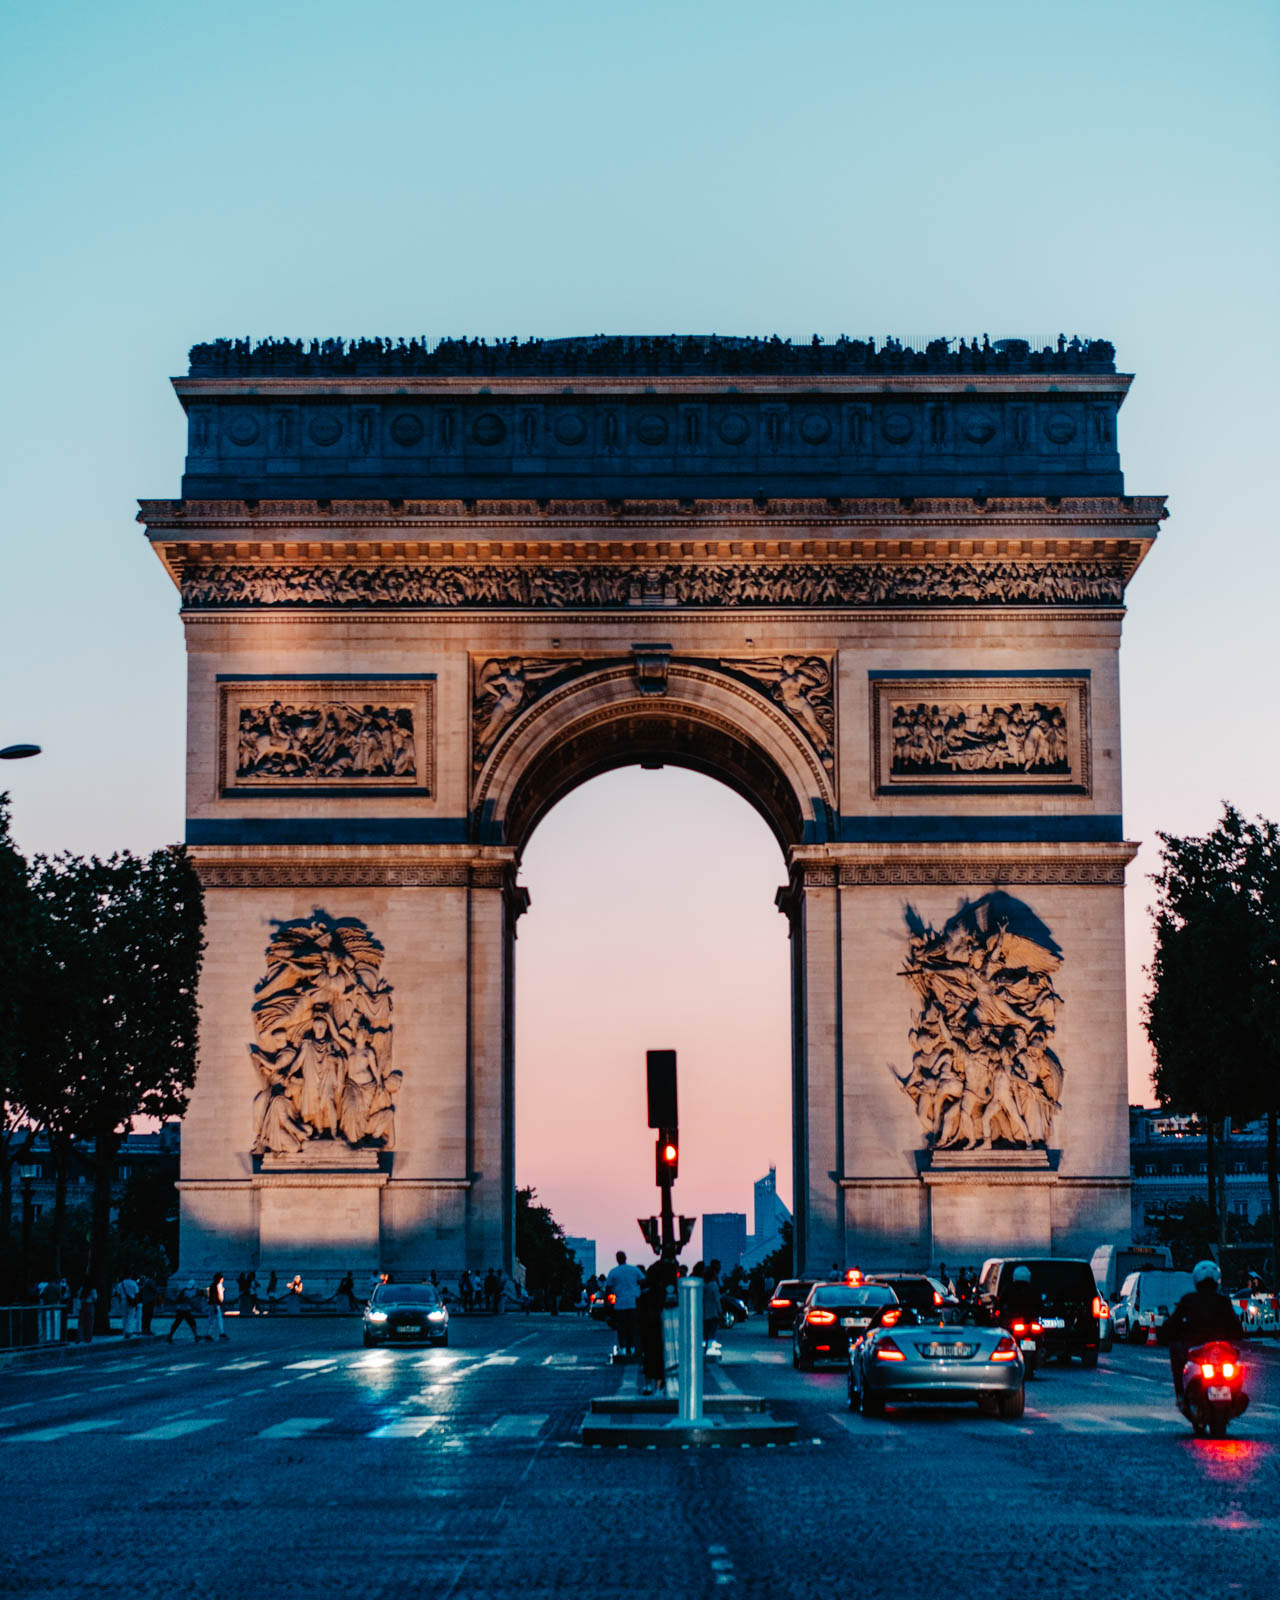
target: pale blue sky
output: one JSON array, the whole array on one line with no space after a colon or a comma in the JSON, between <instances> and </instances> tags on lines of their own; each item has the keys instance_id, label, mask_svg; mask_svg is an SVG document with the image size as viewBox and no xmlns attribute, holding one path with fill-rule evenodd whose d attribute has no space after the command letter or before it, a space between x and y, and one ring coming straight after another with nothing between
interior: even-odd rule
<instances>
[{"instance_id":1,"label":"pale blue sky","mask_svg":"<svg viewBox=\"0 0 1280 1600\"><path fill-rule=\"evenodd\" d=\"M27 849L146 847L181 835L184 665L174 593L132 521L136 497L177 493L185 433L169 384L192 342L219 335L646 332L1080 334L1109 337L1137 381L1120 421L1129 490L1170 493L1173 515L1132 589L1124 664L1128 835L1208 827L1221 800L1280 815L1280 769L1272 723L1279 563L1274 475L1280 9L1266 3L870 4L333 4L28 3L0 7L0 298L5 320L0 411L5 539L0 740L37 739L46 755L4 772ZM600 892L588 845L618 862L617 893L647 869L618 814L639 806L647 774L625 779L614 804L588 803L535 838L528 872ZM771 894L781 867L772 843L743 808L761 878L759 954L779 971L759 1029L768 1038L786 985ZM550 971L570 965L580 911L548 911L542 925ZM710 870L675 792L662 858ZM742 1153L742 1189L718 1203L745 1208L747 1179L787 1143L767 1132ZM737 802L703 783L699 827L717 836ZM1143 955L1146 851L1129 894L1135 970ZM521 1038L526 1061L545 1055L553 1041ZM706 1007L739 1006L730 986Z\"/></svg>"}]
</instances>

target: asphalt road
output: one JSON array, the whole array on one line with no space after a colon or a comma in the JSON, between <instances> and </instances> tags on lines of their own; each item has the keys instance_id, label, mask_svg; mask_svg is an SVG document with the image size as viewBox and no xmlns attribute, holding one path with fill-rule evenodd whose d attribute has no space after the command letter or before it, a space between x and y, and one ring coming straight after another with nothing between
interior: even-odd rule
<instances>
[{"instance_id":1,"label":"asphalt road","mask_svg":"<svg viewBox=\"0 0 1280 1600\"><path fill-rule=\"evenodd\" d=\"M777 1414L799 1419L799 1443L784 1447L672 1451L583 1448L577 1434L589 1397L635 1389L634 1371L609 1366L609 1334L573 1318L454 1319L450 1350L363 1351L356 1321L277 1317L230 1323L222 1344L141 1342L58 1361L0 1368L0 1592L45 1597L192 1595L487 1597L613 1596L924 1597L1245 1597L1273 1600L1280 1591L1280 1351L1256 1346L1246 1355L1253 1406L1224 1442L1196 1441L1172 1407L1164 1351L1118 1348L1094 1372L1051 1366L1030 1386L1024 1419L1006 1423L969 1409L906 1411L872 1423L846 1411L843 1371L793 1372L786 1344L768 1341L759 1320L726 1334L724 1365L710 1369L708 1387L764 1394Z\"/></svg>"}]
</instances>

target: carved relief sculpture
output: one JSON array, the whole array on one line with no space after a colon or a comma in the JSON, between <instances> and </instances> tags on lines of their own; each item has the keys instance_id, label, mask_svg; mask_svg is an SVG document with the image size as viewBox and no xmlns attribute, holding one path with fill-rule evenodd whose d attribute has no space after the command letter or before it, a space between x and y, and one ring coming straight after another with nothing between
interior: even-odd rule
<instances>
[{"instance_id":1,"label":"carved relief sculpture","mask_svg":"<svg viewBox=\"0 0 1280 1600\"><path fill-rule=\"evenodd\" d=\"M301 679L237 677L219 682L222 794L242 792L264 797L316 789L352 791L389 790L427 796L432 789L434 749L434 681L424 677Z\"/></svg>"},{"instance_id":2,"label":"carved relief sculpture","mask_svg":"<svg viewBox=\"0 0 1280 1600\"><path fill-rule=\"evenodd\" d=\"M911 675L871 673L873 757L877 792L923 793L932 790L1009 792L1019 790L1089 793L1091 779L1089 739L1089 676L1086 672L1032 673L1017 676Z\"/></svg>"},{"instance_id":3,"label":"carved relief sculpture","mask_svg":"<svg viewBox=\"0 0 1280 1600\"><path fill-rule=\"evenodd\" d=\"M579 668L581 658L559 657L513 657L487 659L476 669L473 699L473 765L478 771L502 734L518 715L542 693L550 679Z\"/></svg>"},{"instance_id":4,"label":"carved relief sculpture","mask_svg":"<svg viewBox=\"0 0 1280 1600\"><path fill-rule=\"evenodd\" d=\"M992 604L1119 605L1123 601L1126 567L1121 561L996 561L936 562L700 562L660 564L588 563L574 565L426 564L393 568L351 565L199 565L182 576L183 605L189 609L266 606L379 608L383 607L593 609L639 606L652 598L677 607L718 609L757 605L842 608L930 604L961 607Z\"/></svg>"},{"instance_id":5,"label":"carved relief sculpture","mask_svg":"<svg viewBox=\"0 0 1280 1600\"><path fill-rule=\"evenodd\" d=\"M268 971L256 988L253 1015L256 1041L248 1048L263 1085L255 1099L256 1130L253 1154L295 1155L312 1141L328 1141L350 1148L390 1149L393 1143L393 1103L402 1075L392 1068L392 990L381 974L384 947L355 919L335 919L317 908L309 918L279 923L266 951Z\"/></svg>"},{"instance_id":6,"label":"carved relief sculpture","mask_svg":"<svg viewBox=\"0 0 1280 1600\"><path fill-rule=\"evenodd\" d=\"M909 952L904 973L917 997L912 1068L900 1085L913 1101L929 1148L967 1150L1046 1147L1061 1100L1064 1070L1052 1048L1057 1007L1062 1002L1051 981L1062 959L1048 932L1025 904L997 891L963 907L937 932L924 926L908 908Z\"/></svg>"},{"instance_id":7,"label":"carved relief sculpture","mask_svg":"<svg viewBox=\"0 0 1280 1600\"><path fill-rule=\"evenodd\" d=\"M766 687L771 696L808 737L829 773L834 771L834 736L835 722L833 680L830 663L819 656L782 655L756 658L723 658L721 665Z\"/></svg>"},{"instance_id":8,"label":"carved relief sculpture","mask_svg":"<svg viewBox=\"0 0 1280 1600\"><path fill-rule=\"evenodd\" d=\"M287 705L274 701L268 705L256 704L239 706L236 779L302 778L415 778L417 769L412 707L365 704L361 707L333 702Z\"/></svg>"}]
</instances>

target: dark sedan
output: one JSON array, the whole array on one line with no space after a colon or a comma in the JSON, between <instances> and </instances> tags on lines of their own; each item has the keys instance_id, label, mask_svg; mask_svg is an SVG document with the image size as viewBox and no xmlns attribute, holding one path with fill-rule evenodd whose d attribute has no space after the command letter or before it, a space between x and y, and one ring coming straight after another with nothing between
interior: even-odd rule
<instances>
[{"instance_id":1,"label":"dark sedan","mask_svg":"<svg viewBox=\"0 0 1280 1600\"><path fill-rule=\"evenodd\" d=\"M876 1273L869 1276L866 1281L883 1285L892 1289L901 1303L924 1316L949 1318L959 1309L959 1301L941 1281L923 1273Z\"/></svg>"},{"instance_id":2,"label":"dark sedan","mask_svg":"<svg viewBox=\"0 0 1280 1600\"><path fill-rule=\"evenodd\" d=\"M367 1347L395 1341L426 1341L438 1346L447 1346L449 1342L449 1314L436 1289L429 1284L417 1285L386 1283L379 1285L371 1297L364 1313L363 1340Z\"/></svg>"},{"instance_id":3,"label":"dark sedan","mask_svg":"<svg viewBox=\"0 0 1280 1600\"><path fill-rule=\"evenodd\" d=\"M881 1323L885 1313L900 1305L892 1289L876 1284L819 1283L813 1287L797 1318L793 1333L793 1365L801 1371L811 1370L817 1361L842 1361L847 1357L850 1344Z\"/></svg>"},{"instance_id":4,"label":"dark sedan","mask_svg":"<svg viewBox=\"0 0 1280 1600\"><path fill-rule=\"evenodd\" d=\"M814 1285L813 1280L783 1280L778 1283L768 1304L768 1338L776 1338L792 1329L797 1315Z\"/></svg>"}]
</instances>

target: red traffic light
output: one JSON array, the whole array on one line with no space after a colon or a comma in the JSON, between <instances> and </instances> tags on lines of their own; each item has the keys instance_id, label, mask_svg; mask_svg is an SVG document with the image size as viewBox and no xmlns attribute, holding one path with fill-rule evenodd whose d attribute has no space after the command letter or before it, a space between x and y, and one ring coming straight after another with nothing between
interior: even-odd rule
<instances>
[{"instance_id":1,"label":"red traffic light","mask_svg":"<svg viewBox=\"0 0 1280 1600\"><path fill-rule=\"evenodd\" d=\"M660 1186L669 1184L676 1178L678 1170L678 1135L675 1129L665 1128L660 1131L660 1135L655 1147L656 1159L656 1180Z\"/></svg>"},{"instance_id":2,"label":"red traffic light","mask_svg":"<svg viewBox=\"0 0 1280 1600\"><path fill-rule=\"evenodd\" d=\"M670 1165L676 1164L678 1157L678 1151L676 1146L671 1143L665 1143L662 1148L662 1158L665 1164Z\"/></svg>"}]
</instances>

